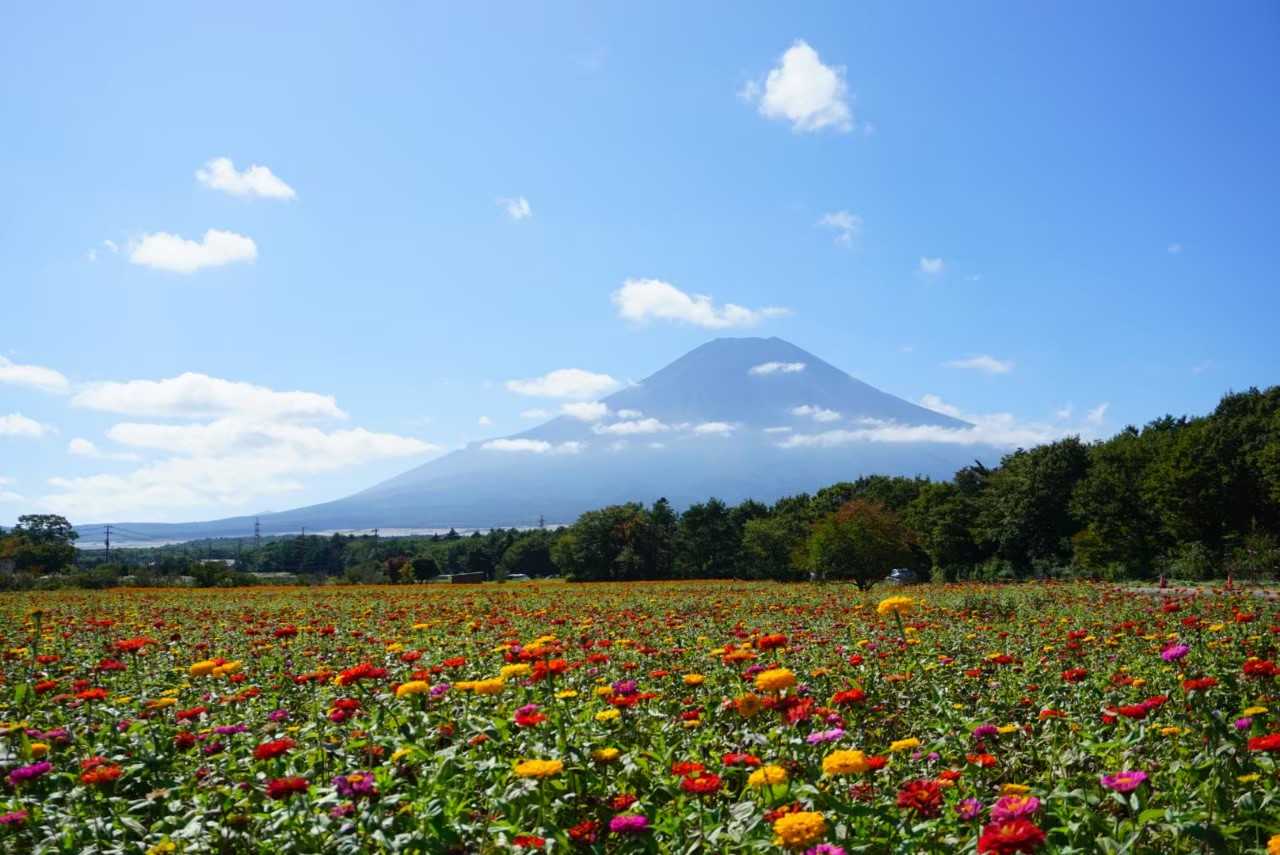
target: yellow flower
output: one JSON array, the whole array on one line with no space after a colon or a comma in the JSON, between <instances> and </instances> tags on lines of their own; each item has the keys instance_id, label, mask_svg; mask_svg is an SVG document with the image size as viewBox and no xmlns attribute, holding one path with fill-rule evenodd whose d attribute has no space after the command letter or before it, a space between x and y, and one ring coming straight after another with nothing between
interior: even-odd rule
<instances>
[{"instance_id":1,"label":"yellow flower","mask_svg":"<svg viewBox=\"0 0 1280 855\"><path fill-rule=\"evenodd\" d=\"M146 707L149 710L159 710L177 704L177 699L173 697L161 697L147 702Z\"/></svg>"},{"instance_id":2,"label":"yellow flower","mask_svg":"<svg viewBox=\"0 0 1280 855\"><path fill-rule=\"evenodd\" d=\"M192 664L188 669L190 676L197 677L210 675L218 666L214 660L204 660Z\"/></svg>"},{"instance_id":3,"label":"yellow flower","mask_svg":"<svg viewBox=\"0 0 1280 855\"><path fill-rule=\"evenodd\" d=\"M755 682L755 687L762 691L777 693L796 685L796 677L791 670L784 668L778 668L763 671L756 675Z\"/></svg>"},{"instance_id":4,"label":"yellow flower","mask_svg":"<svg viewBox=\"0 0 1280 855\"><path fill-rule=\"evenodd\" d=\"M42 742L32 742L30 745L31 758L38 759L43 757L49 752L49 744Z\"/></svg>"},{"instance_id":5,"label":"yellow flower","mask_svg":"<svg viewBox=\"0 0 1280 855\"><path fill-rule=\"evenodd\" d=\"M782 767L774 765L767 765L754 770L748 778L748 784L753 787L760 787L769 785L785 783L788 778L786 770Z\"/></svg>"},{"instance_id":6,"label":"yellow flower","mask_svg":"<svg viewBox=\"0 0 1280 855\"><path fill-rule=\"evenodd\" d=\"M595 720L598 722L604 723L618 719L621 714L619 710L615 708L608 708L610 709L603 710L595 714Z\"/></svg>"},{"instance_id":7,"label":"yellow flower","mask_svg":"<svg viewBox=\"0 0 1280 855\"><path fill-rule=\"evenodd\" d=\"M827 832L827 826L824 816L817 812L802 811L786 814L776 820L773 825L776 845L789 849L801 850L820 842Z\"/></svg>"},{"instance_id":8,"label":"yellow flower","mask_svg":"<svg viewBox=\"0 0 1280 855\"><path fill-rule=\"evenodd\" d=\"M832 775L864 774L869 768L865 755L862 751L854 750L837 750L827 755L823 760L822 766L824 775Z\"/></svg>"},{"instance_id":9,"label":"yellow flower","mask_svg":"<svg viewBox=\"0 0 1280 855\"><path fill-rule=\"evenodd\" d=\"M702 685L705 680L704 674L691 673L683 676L682 680L685 686L697 686Z\"/></svg>"},{"instance_id":10,"label":"yellow flower","mask_svg":"<svg viewBox=\"0 0 1280 855\"><path fill-rule=\"evenodd\" d=\"M1276 834L1269 839L1267 849L1267 855L1280 855L1280 834Z\"/></svg>"},{"instance_id":11,"label":"yellow flower","mask_svg":"<svg viewBox=\"0 0 1280 855\"><path fill-rule=\"evenodd\" d=\"M615 761L619 758L621 753L619 749L611 747L606 748L596 749L591 752L592 759L598 763L605 764L611 763Z\"/></svg>"},{"instance_id":12,"label":"yellow flower","mask_svg":"<svg viewBox=\"0 0 1280 855\"><path fill-rule=\"evenodd\" d=\"M413 624L411 628L414 630L422 630L429 629L432 625L429 623L421 622Z\"/></svg>"},{"instance_id":13,"label":"yellow flower","mask_svg":"<svg viewBox=\"0 0 1280 855\"><path fill-rule=\"evenodd\" d=\"M1258 781L1261 777L1259 773L1250 773L1237 776L1237 782L1248 784Z\"/></svg>"},{"instance_id":14,"label":"yellow flower","mask_svg":"<svg viewBox=\"0 0 1280 855\"><path fill-rule=\"evenodd\" d=\"M1019 784L1007 783L1002 786L1001 791L1001 796L1018 796L1027 795L1031 790L1030 786Z\"/></svg>"},{"instance_id":15,"label":"yellow flower","mask_svg":"<svg viewBox=\"0 0 1280 855\"><path fill-rule=\"evenodd\" d=\"M399 642L395 642L386 646L385 652L392 653L403 651L404 647L403 643Z\"/></svg>"},{"instance_id":16,"label":"yellow flower","mask_svg":"<svg viewBox=\"0 0 1280 855\"><path fill-rule=\"evenodd\" d=\"M553 776L563 771L563 762L559 760L541 760L535 759L520 762L515 766L514 771L517 776L523 778L545 778Z\"/></svg>"},{"instance_id":17,"label":"yellow flower","mask_svg":"<svg viewBox=\"0 0 1280 855\"><path fill-rule=\"evenodd\" d=\"M1014 724L1008 724L1003 726L999 726L997 729L999 734L1003 735L1013 733L1018 730L1018 726Z\"/></svg>"},{"instance_id":18,"label":"yellow flower","mask_svg":"<svg viewBox=\"0 0 1280 855\"><path fill-rule=\"evenodd\" d=\"M612 688L608 685L596 686L593 692L596 696L608 696L613 694Z\"/></svg>"},{"instance_id":19,"label":"yellow flower","mask_svg":"<svg viewBox=\"0 0 1280 855\"><path fill-rule=\"evenodd\" d=\"M395 750L391 756L391 762L396 763L408 756L413 750L409 747L405 746Z\"/></svg>"},{"instance_id":20,"label":"yellow flower","mask_svg":"<svg viewBox=\"0 0 1280 855\"><path fill-rule=\"evenodd\" d=\"M1175 726L1167 726L1160 729L1161 735L1168 737L1178 736L1183 732L1182 728Z\"/></svg>"},{"instance_id":21,"label":"yellow flower","mask_svg":"<svg viewBox=\"0 0 1280 855\"><path fill-rule=\"evenodd\" d=\"M894 741L890 745L889 750L892 754L913 749L918 748L921 744L920 740L916 738L908 738Z\"/></svg>"},{"instance_id":22,"label":"yellow flower","mask_svg":"<svg viewBox=\"0 0 1280 855\"><path fill-rule=\"evenodd\" d=\"M555 692L555 698L560 699L570 699L578 696L578 691L571 689L565 689Z\"/></svg>"},{"instance_id":23,"label":"yellow flower","mask_svg":"<svg viewBox=\"0 0 1280 855\"><path fill-rule=\"evenodd\" d=\"M898 595L889 597L881 601L877 607L877 613L882 616L886 615L892 612L901 615L909 614L917 603L910 597Z\"/></svg>"},{"instance_id":24,"label":"yellow flower","mask_svg":"<svg viewBox=\"0 0 1280 855\"><path fill-rule=\"evenodd\" d=\"M1245 716L1254 716L1264 714L1268 712L1268 708L1264 706L1252 706L1243 710L1242 715Z\"/></svg>"},{"instance_id":25,"label":"yellow flower","mask_svg":"<svg viewBox=\"0 0 1280 855\"><path fill-rule=\"evenodd\" d=\"M402 697L424 693L430 691L430 684L424 680L414 680L402 684L397 688L395 693L397 697Z\"/></svg>"},{"instance_id":26,"label":"yellow flower","mask_svg":"<svg viewBox=\"0 0 1280 855\"><path fill-rule=\"evenodd\" d=\"M218 677L226 676L238 672L242 666L241 661L230 661L214 668L212 672L213 676Z\"/></svg>"},{"instance_id":27,"label":"yellow flower","mask_svg":"<svg viewBox=\"0 0 1280 855\"><path fill-rule=\"evenodd\" d=\"M736 711L744 718L749 718L760 712L763 707L763 701L759 696L752 694L744 694L735 699L734 703Z\"/></svg>"},{"instance_id":28,"label":"yellow flower","mask_svg":"<svg viewBox=\"0 0 1280 855\"><path fill-rule=\"evenodd\" d=\"M167 838L149 847L146 851L147 855L172 855L176 850L176 844Z\"/></svg>"},{"instance_id":29,"label":"yellow flower","mask_svg":"<svg viewBox=\"0 0 1280 855\"><path fill-rule=\"evenodd\" d=\"M526 676L531 672L531 666L526 663L504 665L500 670L500 675L505 679Z\"/></svg>"},{"instance_id":30,"label":"yellow flower","mask_svg":"<svg viewBox=\"0 0 1280 855\"><path fill-rule=\"evenodd\" d=\"M473 692L478 695L495 695L501 693L504 687L505 681L503 677L497 677L473 682L470 687Z\"/></svg>"}]
</instances>

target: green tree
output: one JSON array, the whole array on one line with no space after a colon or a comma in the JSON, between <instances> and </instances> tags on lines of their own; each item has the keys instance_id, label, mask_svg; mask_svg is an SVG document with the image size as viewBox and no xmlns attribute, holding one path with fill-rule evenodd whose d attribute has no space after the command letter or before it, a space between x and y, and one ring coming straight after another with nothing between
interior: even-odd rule
<instances>
[{"instance_id":1,"label":"green tree","mask_svg":"<svg viewBox=\"0 0 1280 855\"><path fill-rule=\"evenodd\" d=\"M27 573L46 574L62 572L75 563L77 554L74 543L78 538L78 534L64 516L51 515L24 515L19 517L16 525L6 539L10 541L5 550L13 561L16 570Z\"/></svg>"},{"instance_id":2,"label":"green tree","mask_svg":"<svg viewBox=\"0 0 1280 855\"><path fill-rule=\"evenodd\" d=\"M910 532L896 513L875 502L855 498L835 512L822 517L815 524L808 540L807 564L817 580L833 578L853 580L863 590L885 577L893 567L912 561L912 540Z\"/></svg>"}]
</instances>

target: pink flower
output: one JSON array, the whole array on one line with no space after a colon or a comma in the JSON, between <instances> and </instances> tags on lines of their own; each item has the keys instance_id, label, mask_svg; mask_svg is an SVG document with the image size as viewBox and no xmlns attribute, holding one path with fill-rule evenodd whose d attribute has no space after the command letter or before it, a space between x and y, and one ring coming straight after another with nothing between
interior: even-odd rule
<instances>
[{"instance_id":1,"label":"pink flower","mask_svg":"<svg viewBox=\"0 0 1280 855\"><path fill-rule=\"evenodd\" d=\"M1135 790L1149 779L1145 772L1136 770L1127 770L1100 777L1102 786L1120 793L1128 793Z\"/></svg>"}]
</instances>

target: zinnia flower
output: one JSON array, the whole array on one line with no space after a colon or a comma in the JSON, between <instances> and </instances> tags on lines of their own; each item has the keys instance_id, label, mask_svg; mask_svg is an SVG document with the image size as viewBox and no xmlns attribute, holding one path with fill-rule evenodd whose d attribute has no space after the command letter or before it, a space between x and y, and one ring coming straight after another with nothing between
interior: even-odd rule
<instances>
[{"instance_id":1,"label":"zinnia flower","mask_svg":"<svg viewBox=\"0 0 1280 855\"><path fill-rule=\"evenodd\" d=\"M48 761L41 761L36 763L15 768L9 773L8 778L9 782L15 786L38 778L49 772L52 768L52 764Z\"/></svg>"},{"instance_id":2,"label":"zinnia flower","mask_svg":"<svg viewBox=\"0 0 1280 855\"><path fill-rule=\"evenodd\" d=\"M1136 789L1149 779L1145 772L1136 770L1127 770L1100 777L1102 786L1120 793L1129 793Z\"/></svg>"},{"instance_id":3,"label":"zinnia flower","mask_svg":"<svg viewBox=\"0 0 1280 855\"><path fill-rule=\"evenodd\" d=\"M748 778L748 784L752 787L761 787L776 784L785 783L788 778L787 771L783 767L775 765L767 765L754 770Z\"/></svg>"},{"instance_id":4,"label":"zinnia flower","mask_svg":"<svg viewBox=\"0 0 1280 855\"><path fill-rule=\"evenodd\" d=\"M780 817L773 822L774 843L785 848L801 850L820 842L827 832L826 818L821 813L808 811L796 811Z\"/></svg>"},{"instance_id":5,"label":"zinnia flower","mask_svg":"<svg viewBox=\"0 0 1280 855\"><path fill-rule=\"evenodd\" d=\"M791 670L784 668L777 668L763 671L756 675L754 686L759 690L772 693L779 693L788 688L795 686L797 681L795 675Z\"/></svg>"},{"instance_id":6,"label":"zinnia flower","mask_svg":"<svg viewBox=\"0 0 1280 855\"><path fill-rule=\"evenodd\" d=\"M905 810L911 810L923 817L936 817L940 814L943 800L943 790L936 781L917 779L906 782L898 793L897 800L898 807Z\"/></svg>"},{"instance_id":7,"label":"zinnia flower","mask_svg":"<svg viewBox=\"0 0 1280 855\"><path fill-rule=\"evenodd\" d=\"M1179 643L1170 646L1164 649L1160 654L1162 659L1167 662L1172 662L1180 660L1190 652L1190 648L1188 645Z\"/></svg>"},{"instance_id":8,"label":"zinnia flower","mask_svg":"<svg viewBox=\"0 0 1280 855\"><path fill-rule=\"evenodd\" d=\"M399 685L395 693L398 698L420 694L428 692L431 688L429 683L424 680L413 680Z\"/></svg>"},{"instance_id":9,"label":"zinnia flower","mask_svg":"<svg viewBox=\"0 0 1280 855\"><path fill-rule=\"evenodd\" d=\"M1016 819L1009 822L989 824L983 831L978 844L978 853L995 853L995 855L1014 855L1014 853L1034 853L1045 841L1045 836L1042 830L1026 819Z\"/></svg>"},{"instance_id":10,"label":"zinnia flower","mask_svg":"<svg viewBox=\"0 0 1280 855\"><path fill-rule=\"evenodd\" d=\"M1029 817L1036 813L1040 806L1039 799L1033 796L1025 795L1006 795L997 800L991 811L991 818L993 822L1000 823L1008 822L1016 819Z\"/></svg>"},{"instance_id":11,"label":"zinnia flower","mask_svg":"<svg viewBox=\"0 0 1280 855\"><path fill-rule=\"evenodd\" d=\"M862 751L854 750L839 750L827 755L823 760L822 766L824 775L838 775L863 774L870 768L865 755Z\"/></svg>"},{"instance_id":12,"label":"zinnia flower","mask_svg":"<svg viewBox=\"0 0 1280 855\"><path fill-rule=\"evenodd\" d=\"M559 760L547 760L533 759L521 762L516 765L514 771L517 776L523 778L536 778L540 779L550 777L560 773L563 769L564 763Z\"/></svg>"},{"instance_id":13,"label":"zinnia flower","mask_svg":"<svg viewBox=\"0 0 1280 855\"><path fill-rule=\"evenodd\" d=\"M254 756L256 760L269 760L280 756L296 746L296 741L286 737L259 744L255 749Z\"/></svg>"},{"instance_id":14,"label":"zinnia flower","mask_svg":"<svg viewBox=\"0 0 1280 855\"><path fill-rule=\"evenodd\" d=\"M266 790L267 797L273 800L287 800L297 793L305 793L309 788L309 783L305 778L294 776L275 779L268 782Z\"/></svg>"},{"instance_id":15,"label":"zinnia flower","mask_svg":"<svg viewBox=\"0 0 1280 855\"><path fill-rule=\"evenodd\" d=\"M609 827L610 831L615 834L630 835L642 834L648 831L650 827L647 817L641 814L633 814L628 813L616 815L610 820Z\"/></svg>"},{"instance_id":16,"label":"zinnia flower","mask_svg":"<svg viewBox=\"0 0 1280 855\"><path fill-rule=\"evenodd\" d=\"M877 613L882 616L892 613L900 615L909 614L916 604L912 598L905 596L898 595L889 597L880 602L877 607Z\"/></svg>"}]
</instances>

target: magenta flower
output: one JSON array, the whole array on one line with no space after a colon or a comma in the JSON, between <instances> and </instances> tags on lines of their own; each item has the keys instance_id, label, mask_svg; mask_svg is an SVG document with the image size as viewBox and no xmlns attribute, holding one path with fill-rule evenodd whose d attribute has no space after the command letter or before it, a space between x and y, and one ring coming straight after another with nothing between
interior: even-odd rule
<instances>
[{"instance_id":1,"label":"magenta flower","mask_svg":"<svg viewBox=\"0 0 1280 855\"><path fill-rule=\"evenodd\" d=\"M1188 645L1179 643L1168 647L1161 652L1161 658L1167 662L1173 662L1179 660L1184 657L1189 653L1190 649Z\"/></svg>"},{"instance_id":2,"label":"magenta flower","mask_svg":"<svg viewBox=\"0 0 1280 855\"><path fill-rule=\"evenodd\" d=\"M1241 717L1233 722L1233 725L1236 730L1241 731L1248 730L1251 726L1253 721L1252 717Z\"/></svg>"},{"instance_id":3,"label":"magenta flower","mask_svg":"<svg viewBox=\"0 0 1280 855\"><path fill-rule=\"evenodd\" d=\"M41 777L52 769L52 764L48 761L41 761L36 763L16 768L11 771L8 776L9 782L13 785L17 785Z\"/></svg>"},{"instance_id":4,"label":"magenta flower","mask_svg":"<svg viewBox=\"0 0 1280 855\"><path fill-rule=\"evenodd\" d=\"M28 813L24 810L19 810L15 811L0 814L0 825L7 826L15 826L23 824L28 819Z\"/></svg>"},{"instance_id":5,"label":"magenta flower","mask_svg":"<svg viewBox=\"0 0 1280 855\"><path fill-rule=\"evenodd\" d=\"M617 834L640 834L649 831L649 820L642 814L620 814L613 817L610 821L609 827L611 832Z\"/></svg>"},{"instance_id":6,"label":"magenta flower","mask_svg":"<svg viewBox=\"0 0 1280 855\"><path fill-rule=\"evenodd\" d=\"M377 795L374 775L366 771L357 771L349 774L334 777L332 781L340 798L356 800L362 797L372 797Z\"/></svg>"},{"instance_id":7,"label":"magenta flower","mask_svg":"<svg viewBox=\"0 0 1280 855\"><path fill-rule=\"evenodd\" d=\"M846 850L838 845L827 843L821 843L805 851L804 855L846 855Z\"/></svg>"},{"instance_id":8,"label":"magenta flower","mask_svg":"<svg viewBox=\"0 0 1280 855\"><path fill-rule=\"evenodd\" d=\"M980 817L983 811L983 805L977 798L967 798L955 805L955 812L960 819L966 821L971 821Z\"/></svg>"},{"instance_id":9,"label":"magenta flower","mask_svg":"<svg viewBox=\"0 0 1280 855\"><path fill-rule=\"evenodd\" d=\"M1135 790L1149 779L1145 772L1136 770L1127 770L1100 777L1102 786L1120 793L1129 793Z\"/></svg>"},{"instance_id":10,"label":"magenta flower","mask_svg":"<svg viewBox=\"0 0 1280 855\"><path fill-rule=\"evenodd\" d=\"M834 741L839 739L845 735L844 729L838 727L829 730L812 732L806 738L807 743L813 745Z\"/></svg>"},{"instance_id":11,"label":"magenta flower","mask_svg":"<svg viewBox=\"0 0 1280 855\"><path fill-rule=\"evenodd\" d=\"M1003 823L1022 818L1028 818L1038 811L1040 804L1039 799L1034 796L1022 795L1010 795L999 798L991 809L991 821L997 823Z\"/></svg>"},{"instance_id":12,"label":"magenta flower","mask_svg":"<svg viewBox=\"0 0 1280 855\"><path fill-rule=\"evenodd\" d=\"M998 734L998 730L997 726L990 724L983 724L973 728L972 735L975 740L981 740Z\"/></svg>"}]
</instances>

